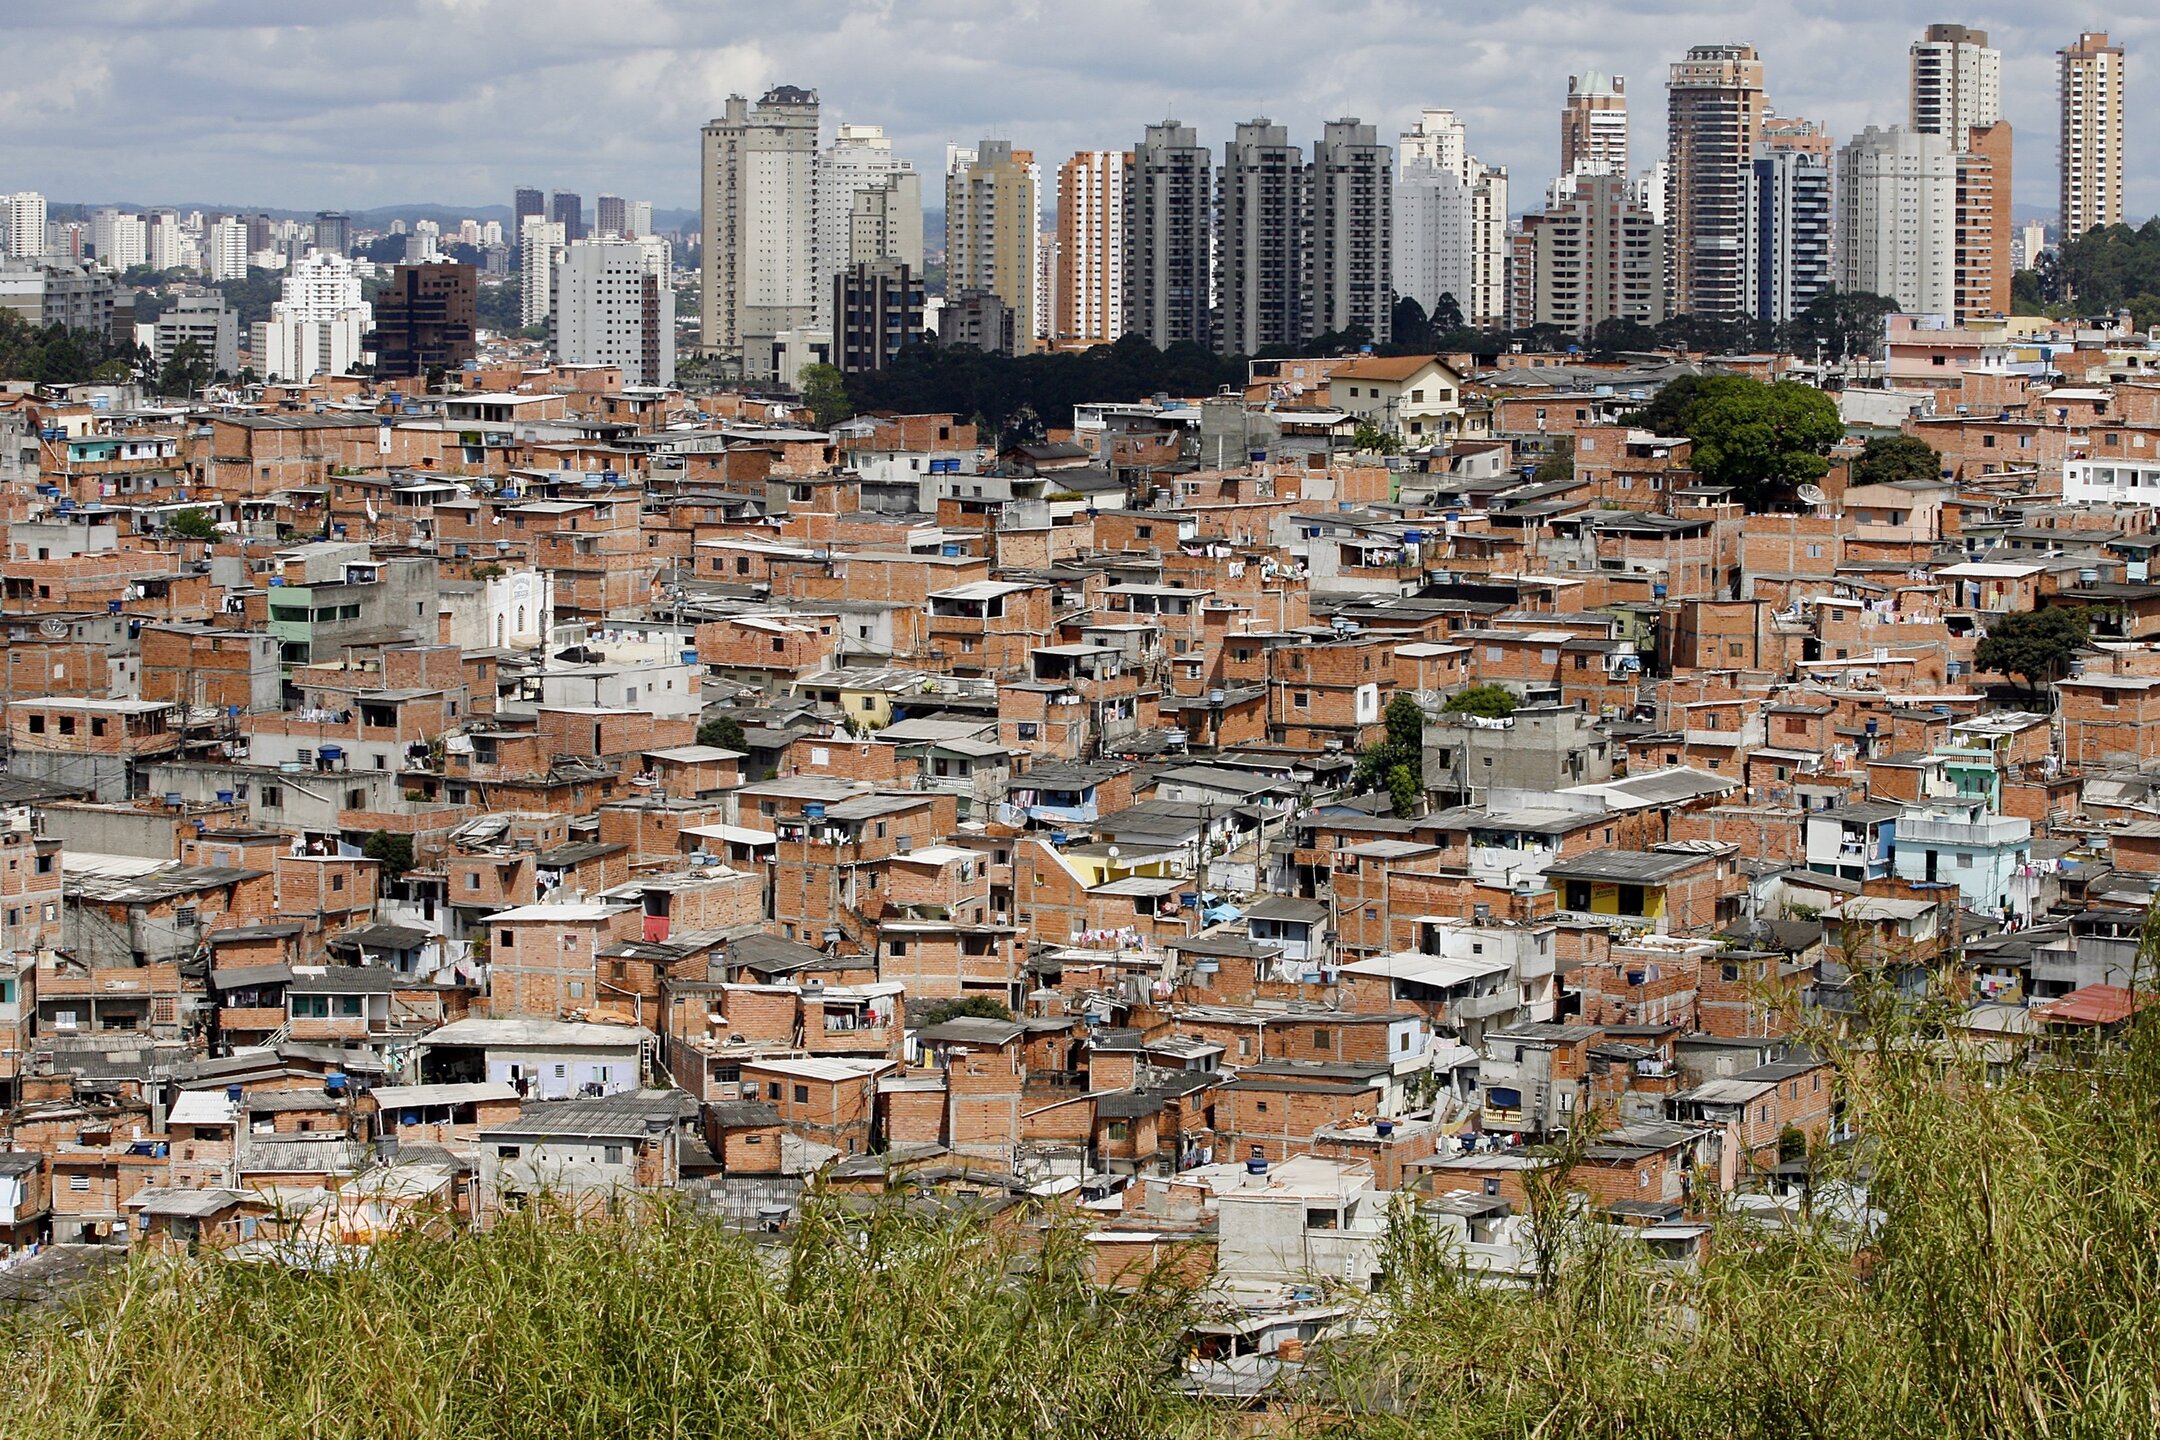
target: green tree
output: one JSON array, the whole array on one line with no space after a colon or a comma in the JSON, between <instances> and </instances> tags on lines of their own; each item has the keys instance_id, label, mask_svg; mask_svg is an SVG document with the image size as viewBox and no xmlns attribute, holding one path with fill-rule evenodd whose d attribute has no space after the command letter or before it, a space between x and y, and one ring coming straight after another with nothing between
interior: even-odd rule
<instances>
[{"instance_id":1,"label":"green tree","mask_svg":"<svg viewBox=\"0 0 2160 1440\"><path fill-rule=\"evenodd\" d=\"M167 530L178 537L207 541L214 541L220 538L220 532L214 519L202 509L191 507L174 514L167 523Z\"/></svg>"},{"instance_id":2,"label":"green tree","mask_svg":"<svg viewBox=\"0 0 2160 1440\"><path fill-rule=\"evenodd\" d=\"M1827 470L1826 452L1843 437L1844 429L1835 399L1823 392L1790 380L1767 384L1744 376L1682 376L1661 389L1648 405L1627 417L1627 423L1667 436L1684 435L1694 440L1692 466L1710 483L1729 486L1750 509L1788 493L1795 486L1820 479Z\"/></svg>"},{"instance_id":3,"label":"green tree","mask_svg":"<svg viewBox=\"0 0 2160 1440\"><path fill-rule=\"evenodd\" d=\"M193 398L210 380L213 374L211 362L194 339L180 341L171 351L159 373L157 388L161 395L179 398Z\"/></svg>"},{"instance_id":4,"label":"green tree","mask_svg":"<svg viewBox=\"0 0 2160 1440\"><path fill-rule=\"evenodd\" d=\"M1484 683L1470 686L1451 695L1442 707L1445 713L1462 714L1486 718L1505 718L1513 714L1520 702L1513 692L1498 684Z\"/></svg>"},{"instance_id":5,"label":"green tree","mask_svg":"<svg viewBox=\"0 0 2160 1440\"><path fill-rule=\"evenodd\" d=\"M819 363L804 366L800 373L798 387L804 401L810 408L819 426L828 428L850 418L854 412L849 398L844 375L834 366Z\"/></svg>"},{"instance_id":6,"label":"green tree","mask_svg":"<svg viewBox=\"0 0 2160 1440\"><path fill-rule=\"evenodd\" d=\"M977 994L939 1002L926 1007L922 1014L922 1024L933 1025L960 1018L979 1018L1010 1021L1013 1017L1007 1005L991 996Z\"/></svg>"},{"instance_id":7,"label":"green tree","mask_svg":"<svg viewBox=\"0 0 2160 1440\"><path fill-rule=\"evenodd\" d=\"M1389 793L1396 815L1406 818L1416 814L1422 798L1424 712L1415 697L1399 691L1390 701L1383 714L1384 736L1365 748L1353 770L1352 785L1357 794L1384 790Z\"/></svg>"},{"instance_id":8,"label":"green tree","mask_svg":"<svg viewBox=\"0 0 2160 1440\"><path fill-rule=\"evenodd\" d=\"M1831 289L1810 302L1786 327L1785 347L1800 356L1812 356L1819 352L1824 360L1838 362L1879 354L1883 343L1885 318L1900 308L1894 299L1874 293Z\"/></svg>"},{"instance_id":9,"label":"green tree","mask_svg":"<svg viewBox=\"0 0 2160 1440\"><path fill-rule=\"evenodd\" d=\"M722 715L703 721L696 732L696 742L701 745L732 750L740 752L748 750L745 731L740 720L732 716Z\"/></svg>"},{"instance_id":10,"label":"green tree","mask_svg":"<svg viewBox=\"0 0 2160 1440\"><path fill-rule=\"evenodd\" d=\"M1551 453L1540 462L1533 475L1534 484L1546 484L1572 481L1575 473L1574 458L1574 445L1572 437L1560 437L1556 442Z\"/></svg>"},{"instance_id":11,"label":"green tree","mask_svg":"<svg viewBox=\"0 0 2160 1440\"><path fill-rule=\"evenodd\" d=\"M370 833L364 840L361 847L363 856L380 862L384 880L395 881L413 868L415 861L413 842L410 835L377 830Z\"/></svg>"},{"instance_id":12,"label":"green tree","mask_svg":"<svg viewBox=\"0 0 2160 1440\"><path fill-rule=\"evenodd\" d=\"M1595 355L1609 355L1624 352L1655 352L1658 348L1658 335L1652 327L1631 319L1613 317L1599 322L1587 336L1587 346Z\"/></svg>"},{"instance_id":13,"label":"green tree","mask_svg":"<svg viewBox=\"0 0 2160 1440\"><path fill-rule=\"evenodd\" d=\"M1433 307L1429 322L1431 330L1435 335L1445 335L1467 329L1466 320L1457 297L1451 292L1445 292L1437 299Z\"/></svg>"},{"instance_id":14,"label":"green tree","mask_svg":"<svg viewBox=\"0 0 2160 1440\"><path fill-rule=\"evenodd\" d=\"M1900 481L1934 481L1941 477L1941 455L1931 446L1914 435L1876 436L1868 440L1851 466L1851 483L1855 485L1894 483Z\"/></svg>"},{"instance_id":15,"label":"green tree","mask_svg":"<svg viewBox=\"0 0 2160 1440\"><path fill-rule=\"evenodd\" d=\"M1390 455L1399 453L1402 447L1401 437L1369 421L1360 421L1355 428L1353 440L1354 447L1359 451Z\"/></svg>"},{"instance_id":16,"label":"green tree","mask_svg":"<svg viewBox=\"0 0 2160 1440\"><path fill-rule=\"evenodd\" d=\"M2078 606L2052 606L2036 611L2007 613L1995 617L1973 653L1976 669L2020 677L2025 683L2023 688L2037 697L2043 685L2063 677L2069 662L2090 637L2090 617L2086 608Z\"/></svg>"}]
</instances>

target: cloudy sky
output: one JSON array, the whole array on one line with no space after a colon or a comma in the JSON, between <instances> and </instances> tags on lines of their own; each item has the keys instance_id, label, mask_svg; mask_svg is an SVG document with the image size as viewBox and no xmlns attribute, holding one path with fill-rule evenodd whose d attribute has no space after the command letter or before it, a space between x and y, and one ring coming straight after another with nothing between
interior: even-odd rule
<instances>
[{"instance_id":1,"label":"cloudy sky","mask_svg":"<svg viewBox=\"0 0 2160 1440\"><path fill-rule=\"evenodd\" d=\"M1690 44L1744 40L1764 54L1774 109L1828 122L1838 135L1905 119L1906 46L1932 21L1982 26L2005 56L2005 114L2016 130L2016 200L2052 211L2055 194L2054 51L2084 27L2106 27L2127 46L2132 116L2160 63L2160 13L2129 4L1920 5L1911 0L1610 0L1481 5L1410 0L1170 0L1006 0L795 0L370 0L338 7L242 0L0 0L9 35L7 83L0 90L0 190L38 189L56 200L284 207L506 204L516 183L650 199L664 209L697 203L697 129L731 94L788 82L819 90L827 119L882 123L920 168L938 170L946 143L1004 136L1053 163L1076 149L1125 147L1146 123L1176 116L1218 149L1233 122L1265 113L1309 141L1323 119L1357 114L1392 136L1428 105L1452 106L1468 119L1474 152L1512 170L1517 209L1531 201L1557 164L1557 113L1569 73L1593 67L1628 79L1639 164L1663 147L1663 70ZM2160 206L2160 146L2139 143L2151 127L2131 126L2127 196L2136 215Z\"/></svg>"}]
</instances>

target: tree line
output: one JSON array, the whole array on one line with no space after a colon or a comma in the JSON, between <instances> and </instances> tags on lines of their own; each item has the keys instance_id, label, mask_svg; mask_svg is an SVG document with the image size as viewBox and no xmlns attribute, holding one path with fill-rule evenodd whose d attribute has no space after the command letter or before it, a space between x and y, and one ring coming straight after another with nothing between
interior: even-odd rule
<instances>
[{"instance_id":1,"label":"tree line","mask_svg":"<svg viewBox=\"0 0 2160 1440\"><path fill-rule=\"evenodd\" d=\"M1092 402L1131 402L1159 393L1184 397L1212 395L1225 386L1243 389L1253 360L1351 354L1367 348L1382 356L1453 352L1493 358L1516 350L1548 352L1582 351L1585 359L1608 360L1624 354L1657 352L1742 353L1768 346L1838 362L1879 352L1884 318L1899 307L1887 297L1856 292L1829 292L1785 325L1765 327L1750 318L1728 320L1678 316L1654 326L1609 319L1581 337L1549 325L1486 331L1467 325L1453 296L1443 295L1430 316L1414 298L1399 299L1391 317L1394 338L1378 345L1363 327L1327 332L1295 346L1264 347L1254 356L1221 355L1190 341L1159 349L1143 336L1128 335L1107 346L1015 356L929 340L902 350L885 370L847 375L845 402L854 412L949 413L974 420L1003 444L1037 438L1048 428L1070 427L1075 406Z\"/></svg>"},{"instance_id":2,"label":"tree line","mask_svg":"<svg viewBox=\"0 0 2160 1440\"><path fill-rule=\"evenodd\" d=\"M2138 329L2160 325L2160 216L2134 228L2124 224L2094 228L2081 236L2066 240L2031 269L2019 272L2013 279L2013 308L2021 314L2091 315L2128 308Z\"/></svg>"}]
</instances>

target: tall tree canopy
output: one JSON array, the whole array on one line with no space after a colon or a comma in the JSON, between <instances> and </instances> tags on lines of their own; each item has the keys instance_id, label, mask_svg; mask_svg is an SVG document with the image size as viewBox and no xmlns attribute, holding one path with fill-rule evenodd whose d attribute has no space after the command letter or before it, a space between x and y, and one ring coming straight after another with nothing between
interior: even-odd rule
<instances>
[{"instance_id":1,"label":"tall tree canopy","mask_svg":"<svg viewBox=\"0 0 2160 1440\"><path fill-rule=\"evenodd\" d=\"M1835 400L1828 394L1797 382L1766 383L1742 376L1683 376L1665 385L1643 409L1628 416L1628 423L1668 436L1685 436L1693 440L1692 465L1709 483L1729 486L1751 510L1789 497L1794 487L1820 479L1827 472L1827 452L1843 437L1844 429Z\"/></svg>"}]
</instances>

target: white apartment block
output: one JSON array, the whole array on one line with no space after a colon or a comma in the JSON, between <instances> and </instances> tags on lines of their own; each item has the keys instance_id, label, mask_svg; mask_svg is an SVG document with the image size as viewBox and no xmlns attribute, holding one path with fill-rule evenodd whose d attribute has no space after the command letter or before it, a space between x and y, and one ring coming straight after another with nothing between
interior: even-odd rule
<instances>
[{"instance_id":1,"label":"white apartment block","mask_svg":"<svg viewBox=\"0 0 2160 1440\"><path fill-rule=\"evenodd\" d=\"M525 222L521 238L521 291L520 324L527 327L546 323L551 313L556 266L565 245L565 225L529 215Z\"/></svg>"},{"instance_id":2,"label":"white apartment block","mask_svg":"<svg viewBox=\"0 0 2160 1440\"><path fill-rule=\"evenodd\" d=\"M920 179L908 160L896 156L882 126L866 124L840 124L835 140L821 154L815 179L815 246L818 326L830 327L833 277L853 262L899 258L919 274L922 263L922 225ZM886 246L873 254L857 254L857 195L872 191L881 198L876 206L864 205L864 216L876 215L885 223L861 228L863 244ZM912 224L906 212L912 207Z\"/></svg>"},{"instance_id":3,"label":"white apartment block","mask_svg":"<svg viewBox=\"0 0 2160 1440\"><path fill-rule=\"evenodd\" d=\"M6 253L10 258L38 259L46 253L47 210L45 197L38 193L25 191L8 195L6 202L7 236Z\"/></svg>"},{"instance_id":4,"label":"white apartment block","mask_svg":"<svg viewBox=\"0 0 2160 1440\"><path fill-rule=\"evenodd\" d=\"M1987 33L1954 24L1931 25L1923 39L1912 44L1910 55L1910 129L1947 138L1957 154L1968 152L1972 128L1994 125L2001 120L2001 51L1989 47Z\"/></svg>"},{"instance_id":5,"label":"white apartment block","mask_svg":"<svg viewBox=\"0 0 2160 1440\"><path fill-rule=\"evenodd\" d=\"M372 320L371 307L362 300L362 284L353 261L339 254L310 249L282 281L283 298L272 307L272 317L255 327L253 346L257 370L267 379L303 382L318 374L347 374L360 361L364 339Z\"/></svg>"},{"instance_id":6,"label":"white apartment block","mask_svg":"<svg viewBox=\"0 0 2160 1440\"><path fill-rule=\"evenodd\" d=\"M1423 157L1413 159L1405 146L1396 183L1394 214L1394 287L1399 296L1416 299L1430 316L1443 295L1452 296L1467 317L1471 309L1474 263L1472 240L1472 193L1459 170L1442 169Z\"/></svg>"},{"instance_id":7,"label":"white apartment block","mask_svg":"<svg viewBox=\"0 0 2160 1440\"><path fill-rule=\"evenodd\" d=\"M575 243L564 248L554 276L554 347L559 360L570 365L620 365L626 385L671 385L675 373L674 295L664 275L655 275L645 247L636 242L606 240Z\"/></svg>"},{"instance_id":8,"label":"white apartment block","mask_svg":"<svg viewBox=\"0 0 2160 1440\"><path fill-rule=\"evenodd\" d=\"M772 378L777 336L813 328L819 305L816 246L819 109L816 93L782 85L765 93L753 107L742 95L728 97L724 114L703 127L702 223L703 235L702 342L710 351L740 356L745 376L756 379Z\"/></svg>"},{"instance_id":9,"label":"white apartment block","mask_svg":"<svg viewBox=\"0 0 2160 1440\"><path fill-rule=\"evenodd\" d=\"M1869 127L1839 151L1837 167L1836 263L1840 289L1886 295L1910 313L1951 315L1955 312L1956 157L1947 138L1899 127Z\"/></svg>"},{"instance_id":10,"label":"white apartment block","mask_svg":"<svg viewBox=\"0 0 2160 1440\"><path fill-rule=\"evenodd\" d=\"M1502 167L1489 166L1468 153L1466 129L1451 109L1427 108L1414 128L1398 135L1398 178L1426 169L1457 175L1462 183L1468 206L1467 279L1465 289L1454 292L1467 321L1476 326L1504 325L1509 307L1508 267L1508 172Z\"/></svg>"},{"instance_id":11,"label":"white apartment block","mask_svg":"<svg viewBox=\"0 0 2160 1440\"><path fill-rule=\"evenodd\" d=\"M147 228L142 216L108 208L96 211L92 218L91 243L98 264L119 273L148 262Z\"/></svg>"},{"instance_id":12,"label":"white apartment block","mask_svg":"<svg viewBox=\"0 0 2160 1440\"><path fill-rule=\"evenodd\" d=\"M224 217L212 223L207 229L204 260L209 279L214 282L246 278L248 266L247 226L245 222L235 217Z\"/></svg>"}]
</instances>

